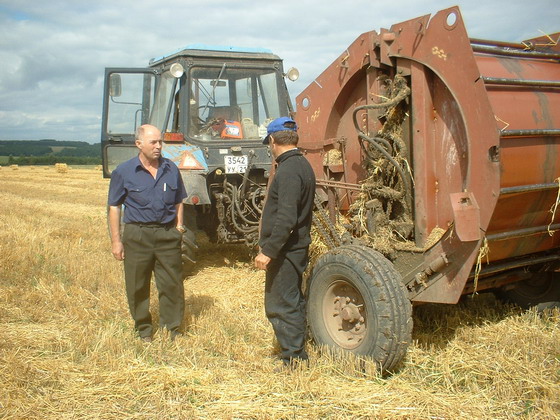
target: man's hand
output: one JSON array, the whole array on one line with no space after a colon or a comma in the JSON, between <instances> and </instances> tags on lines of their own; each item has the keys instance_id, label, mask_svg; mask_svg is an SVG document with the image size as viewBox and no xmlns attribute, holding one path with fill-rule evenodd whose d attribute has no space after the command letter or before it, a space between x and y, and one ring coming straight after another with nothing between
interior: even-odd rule
<instances>
[{"instance_id":1,"label":"man's hand","mask_svg":"<svg viewBox=\"0 0 560 420\"><path fill-rule=\"evenodd\" d=\"M112 242L112 253L115 258L116 259L120 261L124 260L124 249L123 245L121 241L114 241L116 242Z\"/></svg>"},{"instance_id":2,"label":"man's hand","mask_svg":"<svg viewBox=\"0 0 560 420\"><path fill-rule=\"evenodd\" d=\"M255 267L259 269L266 270L271 260L271 258L265 255L261 252L256 256L254 263Z\"/></svg>"},{"instance_id":3,"label":"man's hand","mask_svg":"<svg viewBox=\"0 0 560 420\"><path fill-rule=\"evenodd\" d=\"M118 206L108 206L108 215L109 231L111 239L112 253L115 258L119 261L124 260L124 247L122 243L120 232L120 224L121 208Z\"/></svg>"}]
</instances>

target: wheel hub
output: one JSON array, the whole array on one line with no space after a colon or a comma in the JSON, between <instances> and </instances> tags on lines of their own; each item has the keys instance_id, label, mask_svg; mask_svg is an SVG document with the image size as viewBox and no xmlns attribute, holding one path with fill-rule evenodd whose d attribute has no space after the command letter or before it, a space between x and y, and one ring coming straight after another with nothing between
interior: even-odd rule
<instances>
[{"instance_id":1,"label":"wheel hub","mask_svg":"<svg viewBox=\"0 0 560 420\"><path fill-rule=\"evenodd\" d=\"M352 349L358 346L364 338L367 331L364 314L365 312L362 295L354 288L346 283L338 282L330 287L324 302L324 320L330 335L341 348Z\"/></svg>"},{"instance_id":2,"label":"wheel hub","mask_svg":"<svg viewBox=\"0 0 560 420\"><path fill-rule=\"evenodd\" d=\"M351 303L351 304L346 305L341 309L340 314L343 320L348 322L350 323L354 323L359 320L361 316L358 308L355 304Z\"/></svg>"}]
</instances>

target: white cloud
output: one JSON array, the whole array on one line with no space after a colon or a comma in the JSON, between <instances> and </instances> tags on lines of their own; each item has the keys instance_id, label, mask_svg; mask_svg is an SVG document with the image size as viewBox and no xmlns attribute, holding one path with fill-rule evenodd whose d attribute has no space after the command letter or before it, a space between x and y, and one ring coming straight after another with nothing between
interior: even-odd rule
<instances>
[{"instance_id":1,"label":"white cloud","mask_svg":"<svg viewBox=\"0 0 560 420\"><path fill-rule=\"evenodd\" d=\"M149 59L166 54L191 43L266 47L284 59L285 67L297 66L302 75L300 81L289 85L294 97L362 33L447 8L453 5L443 0L412 1L350 0L339 2L285 0L277 3L240 0L236 2L216 1L171 0L156 3L145 0L131 1L77 1L22 2L18 0L2 0L0 6L0 139L21 138L51 138L95 141L99 139L103 73L105 67L144 67ZM556 0L537 0L530 2L523 0L489 0L485 2L464 2L461 9L469 36L516 42L548 32L560 31L560 7Z\"/></svg>"}]
</instances>

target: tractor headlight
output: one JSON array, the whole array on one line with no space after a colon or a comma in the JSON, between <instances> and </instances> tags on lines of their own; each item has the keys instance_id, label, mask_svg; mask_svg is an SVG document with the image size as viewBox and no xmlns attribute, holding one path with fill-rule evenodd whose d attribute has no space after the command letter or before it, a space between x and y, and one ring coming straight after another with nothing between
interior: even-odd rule
<instances>
[{"instance_id":1,"label":"tractor headlight","mask_svg":"<svg viewBox=\"0 0 560 420\"><path fill-rule=\"evenodd\" d=\"M285 76L291 81L296 81L299 77L299 70L293 67L286 72Z\"/></svg>"},{"instance_id":2,"label":"tractor headlight","mask_svg":"<svg viewBox=\"0 0 560 420\"><path fill-rule=\"evenodd\" d=\"M175 63L171 65L170 70L171 75L176 78L180 78L183 74L184 73L184 69L182 65L179 63Z\"/></svg>"}]
</instances>

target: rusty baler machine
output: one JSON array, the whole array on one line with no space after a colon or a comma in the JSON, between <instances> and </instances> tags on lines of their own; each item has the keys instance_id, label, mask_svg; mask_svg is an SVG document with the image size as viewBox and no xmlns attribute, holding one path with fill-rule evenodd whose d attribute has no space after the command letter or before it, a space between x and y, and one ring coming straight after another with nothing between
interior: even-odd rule
<instances>
[{"instance_id":1,"label":"rusty baler machine","mask_svg":"<svg viewBox=\"0 0 560 420\"><path fill-rule=\"evenodd\" d=\"M497 42L469 38L457 6L428 15L360 35L296 100L300 144L317 175L319 205L313 226L328 248L315 263L307 285L309 325L317 342L373 357L386 372L394 369L404 356L412 335L412 304L431 302L454 304L465 294L493 289L502 297L525 306L560 299L560 254L560 208L557 212L560 170L560 58L559 33L518 43Z\"/></svg>"}]
</instances>

